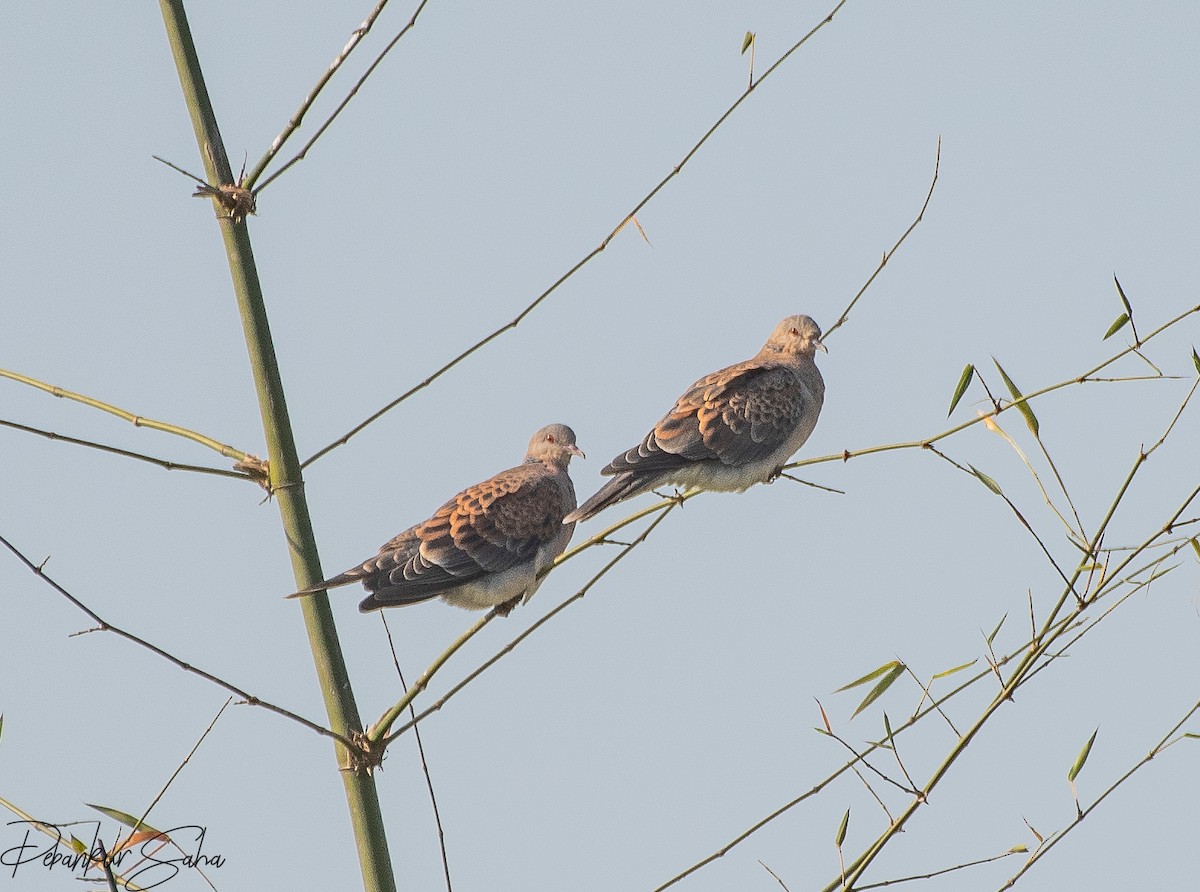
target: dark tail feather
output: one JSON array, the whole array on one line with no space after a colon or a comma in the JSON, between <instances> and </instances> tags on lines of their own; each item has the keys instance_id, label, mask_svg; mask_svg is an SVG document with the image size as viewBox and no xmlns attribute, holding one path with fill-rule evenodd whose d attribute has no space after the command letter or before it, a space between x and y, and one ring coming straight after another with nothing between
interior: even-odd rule
<instances>
[{"instance_id":1,"label":"dark tail feather","mask_svg":"<svg viewBox=\"0 0 1200 892\"><path fill-rule=\"evenodd\" d=\"M360 602L359 608L360 612L365 613L384 608L402 606L423 602L437 597L443 592L439 591L418 594L408 593L399 593L394 589L384 588L371 594Z\"/></svg>"},{"instance_id":2,"label":"dark tail feather","mask_svg":"<svg viewBox=\"0 0 1200 892\"><path fill-rule=\"evenodd\" d=\"M564 518L564 524L588 520L607 508L619 502L648 491L654 487L655 483L654 479L647 479L633 473L623 473L615 476L591 497Z\"/></svg>"},{"instance_id":3,"label":"dark tail feather","mask_svg":"<svg viewBox=\"0 0 1200 892\"><path fill-rule=\"evenodd\" d=\"M354 570L346 572L334 577L299 590L287 596L286 599L292 599L312 594L329 589L361 581L366 574L362 568L355 568Z\"/></svg>"}]
</instances>

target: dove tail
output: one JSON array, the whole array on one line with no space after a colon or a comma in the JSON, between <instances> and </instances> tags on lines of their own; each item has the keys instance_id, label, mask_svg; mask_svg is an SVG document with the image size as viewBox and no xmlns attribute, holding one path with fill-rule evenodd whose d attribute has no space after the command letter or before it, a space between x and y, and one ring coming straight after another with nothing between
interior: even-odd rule
<instances>
[{"instance_id":1,"label":"dove tail","mask_svg":"<svg viewBox=\"0 0 1200 892\"><path fill-rule=\"evenodd\" d=\"M580 506L564 518L564 523L571 523L588 520L607 508L619 502L651 490L657 484L653 478L648 479L643 476L627 472L615 476Z\"/></svg>"},{"instance_id":2,"label":"dove tail","mask_svg":"<svg viewBox=\"0 0 1200 892\"><path fill-rule=\"evenodd\" d=\"M305 596L329 589L361 581L368 575L365 568L357 568L299 590L285 597L291 599Z\"/></svg>"}]
</instances>

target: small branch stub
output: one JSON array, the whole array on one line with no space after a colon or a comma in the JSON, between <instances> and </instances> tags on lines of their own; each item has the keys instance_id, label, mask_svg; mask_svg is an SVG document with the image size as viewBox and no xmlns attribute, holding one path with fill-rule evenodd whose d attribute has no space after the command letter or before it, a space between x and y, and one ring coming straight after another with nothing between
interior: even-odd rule
<instances>
[{"instance_id":1,"label":"small branch stub","mask_svg":"<svg viewBox=\"0 0 1200 892\"><path fill-rule=\"evenodd\" d=\"M256 214L256 198L254 192L241 186L230 184L223 184L215 188L206 184L200 184L196 189L192 197L211 198L229 213L225 215L236 224L242 223L248 215Z\"/></svg>"},{"instance_id":2,"label":"small branch stub","mask_svg":"<svg viewBox=\"0 0 1200 892\"><path fill-rule=\"evenodd\" d=\"M348 734L355 747L346 749L349 763L344 769L359 774L371 775L375 769L381 765L386 748L386 741L373 742L367 734L359 729Z\"/></svg>"},{"instance_id":3,"label":"small branch stub","mask_svg":"<svg viewBox=\"0 0 1200 892\"><path fill-rule=\"evenodd\" d=\"M271 493L269 461L261 459L253 455L247 455L245 459L235 462L232 469L244 473L267 492Z\"/></svg>"}]
</instances>

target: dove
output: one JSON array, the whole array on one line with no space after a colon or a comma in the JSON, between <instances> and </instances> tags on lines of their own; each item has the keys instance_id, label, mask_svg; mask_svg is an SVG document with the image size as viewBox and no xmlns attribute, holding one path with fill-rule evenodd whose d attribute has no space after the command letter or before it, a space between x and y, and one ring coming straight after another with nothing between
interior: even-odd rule
<instances>
[{"instance_id":1,"label":"dove","mask_svg":"<svg viewBox=\"0 0 1200 892\"><path fill-rule=\"evenodd\" d=\"M725 492L742 491L756 483L772 481L814 430L823 404L825 384L814 361L815 351L826 352L817 323L806 315L792 315L780 321L761 350L752 358L696 380L639 444L618 456L600 472L614 478L564 518L564 525L587 520L609 506L664 485Z\"/></svg>"},{"instance_id":2,"label":"dove","mask_svg":"<svg viewBox=\"0 0 1200 892\"><path fill-rule=\"evenodd\" d=\"M552 423L533 434L523 463L466 489L448 501L428 519L408 529L384 544L375 556L338 575L288 596L297 597L360 581L371 594L360 603L360 612L410 604L438 597L455 606L476 610L494 607L504 616L519 602L528 601L538 586L540 572L565 550L575 527L563 519L576 505L575 490L566 469L572 456L585 457L570 427Z\"/></svg>"}]
</instances>

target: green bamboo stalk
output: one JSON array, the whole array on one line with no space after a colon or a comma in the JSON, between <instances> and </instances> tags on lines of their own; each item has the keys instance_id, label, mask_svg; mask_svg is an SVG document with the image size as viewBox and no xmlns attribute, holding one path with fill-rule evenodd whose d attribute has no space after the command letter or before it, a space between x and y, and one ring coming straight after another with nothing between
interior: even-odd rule
<instances>
[{"instance_id":1,"label":"green bamboo stalk","mask_svg":"<svg viewBox=\"0 0 1200 892\"><path fill-rule=\"evenodd\" d=\"M217 203L217 214L226 248L259 401L269 459L271 489L278 503L298 588L310 585L323 578L303 487L303 481L245 219L235 220ZM182 0L160 0L162 15L209 182L215 186L233 183L233 177L204 81ZM344 736L356 737L362 729L327 597L323 593L300 601L331 729ZM365 771L341 770L365 887L368 892L392 892L396 890L374 778ZM334 745L339 769L351 766L351 753L339 742Z\"/></svg>"}]
</instances>

